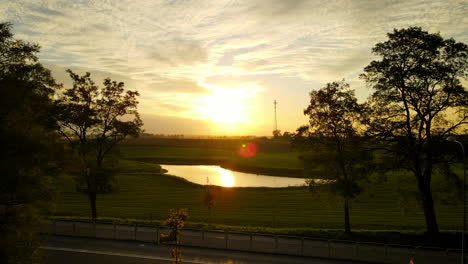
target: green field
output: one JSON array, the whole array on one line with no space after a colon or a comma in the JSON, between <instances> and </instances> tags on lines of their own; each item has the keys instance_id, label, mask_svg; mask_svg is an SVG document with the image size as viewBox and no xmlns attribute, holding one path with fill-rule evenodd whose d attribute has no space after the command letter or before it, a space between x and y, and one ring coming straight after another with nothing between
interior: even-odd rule
<instances>
[{"instance_id":1,"label":"green field","mask_svg":"<svg viewBox=\"0 0 468 264\"><path fill-rule=\"evenodd\" d=\"M146 145L120 145L122 158L127 159L166 164L195 164L218 165L235 170L270 175L278 175L296 177L302 177L301 170L302 166L301 162L298 158L299 153L286 149L282 149L274 151L261 149L263 145L259 144L259 148L257 154L250 158L245 158L239 155L235 147L225 148L168 146Z\"/></svg>"},{"instance_id":2,"label":"green field","mask_svg":"<svg viewBox=\"0 0 468 264\"><path fill-rule=\"evenodd\" d=\"M297 158L298 153L292 152L259 153L257 157L251 160L239 159L233 151L218 149L147 146L128 146L121 147L121 153L125 160L120 161L118 178L120 189L119 193L98 196L97 204L99 216L147 219L165 219L169 208L188 208L191 222L209 222L208 210L203 205L204 186L196 185L179 178L159 173L159 166L148 161L132 160L142 158L217 158L222 157L262 166L276 166L282 168L297 168L301 165ZM310 193L307 188L294 187L296 188L220 188L215 205L213 221L219 224L248 226L289 227L301 227L341 229L343 225L343 213L341 200L333 195L322 193ZM422 212L414 199L403 200L396 190L399 175L393 175L387 182L368 185L365 192L351 205L351 226L356 229L395 230L425 230L425 224ZM63 178L63 196L57 208L56 215L67 216L88 216L90 212L87 197L75 191L72 178L67 176ZM462 206L436 205L437 215L441 230L457 230L461 227L460 214Z\"/></svg>"}]
</instances>

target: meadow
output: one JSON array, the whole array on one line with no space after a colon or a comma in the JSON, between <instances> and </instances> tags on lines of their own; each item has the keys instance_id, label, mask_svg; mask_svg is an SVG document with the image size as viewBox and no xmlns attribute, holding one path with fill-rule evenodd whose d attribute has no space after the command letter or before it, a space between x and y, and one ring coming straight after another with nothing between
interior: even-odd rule
<instances>
[{"instance_id":1,"label":"meadow","mask_svg":"<svg viewBox=\"0 0 468 264\"><path fill-rule=\"evenodd\" d=\"M188 164L211 165L219 165L225 168L244 172L291 177L302 177L302 163L298 157L300 153L292 150L290 143L286 141L258 140L254 141L250 140L213 140L201 139L197 140L183 139L146 139L142 138L120 146L121 154L124 159L128 159L154 163L169 164ZM243 144L250 142L254 142L257 147L257 153L253 157L245 158L238 153Z\"/></svg>"},{"instance_id":2,"label":"meadow","mask_svg":"<svg viewBox=\"0 0 468 264\"><path fill-rule=\"evenodd\" d=\"M204 186L191 183L183 179L161 173L160 167L155 161L161 158L174 161L195 160L205 161L211 159L232 159L240 163L289 169L299 169L301 165L297 158L300 153L289 150L279 150L268 153L259 152L257 156L248 160L236 156L236 151L221 148L144 145L120 145L122 159L119 164L117 177L120 189L118 193L99 195L97 199L98 216L108 217L163 220L170 208L188 208L191 222L210 222L209 213L202 203L206 190ZM312 193L305 187L273 188L226 188L218 187L213 212L213 223L217 224L254 227L300 228L343 229L343 206L340 198L328 193ZM352 204L350 216L352 229L391 230L424 231L425 225L423 213L415 199L401 195L401 189L414 193L412 177L404 173L393 173L384 181L367 183L364 191ZM87 197L75 191L72 177L66 175L63 179L63 193L56 211L56 216L89 216L90 212ZM462 205L451 205L437 204L436 209L439 224L442 230L459 230L461 226L460 219Z\"/></svg>"}]
</instances>

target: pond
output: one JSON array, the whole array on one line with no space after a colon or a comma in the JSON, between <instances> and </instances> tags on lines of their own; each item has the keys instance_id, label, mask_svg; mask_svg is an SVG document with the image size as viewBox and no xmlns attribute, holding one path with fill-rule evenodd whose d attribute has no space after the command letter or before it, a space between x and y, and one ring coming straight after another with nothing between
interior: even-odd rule
<instances>
[{"instance_id":1,"label":"pond","mask_svg":"<svg viewBox=\"0 0 468 264\"><path fill-rule=\"evenodd\" d=\"M295 178L275 176L260 175L233 171L216 166L200 165L161 165L163 169L168 170L168 174L181 177L191 182L203 185L208 183L214 185L226 187L277 187L300 186L305 184L305 180L302 178Z\"/></svg>"}]
</instances>

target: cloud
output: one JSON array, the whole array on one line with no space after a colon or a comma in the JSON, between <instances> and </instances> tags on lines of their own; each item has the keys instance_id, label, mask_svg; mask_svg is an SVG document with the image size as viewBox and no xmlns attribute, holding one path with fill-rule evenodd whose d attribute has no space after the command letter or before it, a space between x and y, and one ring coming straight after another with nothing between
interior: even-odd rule
<instances>
[{"instance_id":1,"label":"cloud","mask_svg":"<svg viewBox=\"0 0 468 264\"><path fill-rule=\"evenodd\" d=\"M157 82L149 82L142 80L136 80L127 76L101 71L97 71L92 69L79 67L71 67L72 71L81 75L87 72L91 72L91 77L97 85L102 85L103 80L107 78L117 81L121 81L125 83L125 88L139 91L140 95L139 101L140 101L139 109L141 113L158 113L165 116L189 116L195 112L194 108L198 106L199 102L197 98L202 95L206 95L210 93L209 89L203 86L199 85L196 81L188 79L166 79L158 77ZM66 87L70 87L72 83L71 79L66 71L67 67L58 66L53 64L45 63L44 66L51 70L53 75L57 82L61 83Z\"/></svg>"},{"instance_id":2,"label":"cloud","mask_svg":"<svg viewBox=\"0 0 468 264\"><path fill-rule=\"evenodd\" d=\"M202 46L199 42L192 40L185 39L178 37L164 41L160 41L153 44L152 45L151 51L148 52L148 57L152 59L157 63L168 64L172 66L182 64L186 64L191 65L195 63L203 63L207 61L208 55L206 50Z\"/></svg>"},{"instance_id":3,"label":"cloud","mask_svg":"<svg viewBox=\"0 0 468 264\"><path fill-rule=\"evenodd\" d=\"M192 110L188 107L179 105L176 105L168 103L158 103L159 105L160 106L166 109L168 109L174 112L182 112Z\"/></svg>"},{"instance_id":4,"label":"cloud","mask_svg":"<svg viewBox=\"0 0 468 264\"><path fill-rule=\"evenodd\" d=\"M141 72L158 71L157 77L198 79L208 71L233 70L241 72L274 73L287 73L300 77L309 76L308 72L328 67L329 61L349 61L344 53L352 55L364 50L369 53L372 44L385 38L385 33L398 26L421 25L436 30L441 28L456 36L465 36L459 31L466 19L462 1L430 1L426 3L415 1L361 1L357 2L339 1L330 2L297 0L285 1L268 0L237 2L184 1L180 2L138 1L123 1L118 4L111 2L101 2L23 1L8 3L3 14L19 22L19 33L39 42L45 47L44 59L52 63L64 64L63 58L67 58L71 65L90 68L135 77ZM357 64L345 63L335 69L341 72L347 64L351 73Z\"/></svg>"},{"instance_id":5,"label":"cloud","mask_svg":"<svg viewBox=\"0 0 468 264\"><path fill-rule=\"evenodd\" d=\"M163 79L158 82L153 82L149 84L150 88L156 92L169 93L175 93L196 94L202 94L210 92L206 87L200 85L193 80L187 79Z\"/></svg>"},{"instance_id":6,"label":"cloud","mask_svg":"<svg viewBox=\"0 0 468 264\"><path fill-rule=\"evenodd\" d=\"M157 115L158 114L142 114L141 117L145 122L145 126L144 128L146 132L157 134L185 134L198 135L217 134L212 123L210 121L202 120L197 120L189 118L178 117Z\"/></svg>"},{"instance_id":7,"label":"cloud","mask_svg":"<svg viewBox=\"0 0 468 264\"><path fill-rule=\"evenodd\" d=\"M103 71L99 71L91 68L77 67L67 67L59 65L47 63L43 63L44 66L52 71L52 74L56 81L63 84L65 87L69 87L72 85L72 81L69 75L65 70L70 69L75 73L81 75L85 74L86 72L90 72L92 78L96 84L100 85L103 83L104 79L109 78L115 81L124 82L126 89L139 90L143 85L136 82L127 76Z\"/></svg>"},{"instance_id":8,"label":"cloud","mask_svg":"<svg viewBox=\"0 0 468 264\"><path fill-rule=\"evenodd\" d=\"M212 76L219 76L217 82L224 83L226 87L239 87L245 82L256 82L264 88L264 92L255 99L256 111L263 114L256 117L258 123L266 122L262 116L270 115L271 100L284 97L282 105L287 120L294 120L293 114L301 115L301 110L307 102L307 91L320 88L327 82L345 78L355 87L360 98L365 98L368 92L357 77L364 66L372 60L371 47L387 38L386 33L396 28L419 26L431 32L440 32L445 37L454 37L457 41L468 42L468 12L465 0L436 0L420 1L416 0L348 1L344 0L330 1L312 0L202 1L123 0L119 1L1 0L0 16L7 21L11 21L18 38L38 43L43 47L40 56L41 61L64 68L87 69L98 79L107 75L123 81L130 87L138 89L141 94L141 111L149 114L155 112L165 116L189 116L199 105L199 99L210 92L202 84L211 83Z\"/></svg>"},{"instance_id":9,"label":"cloud","mask_svg":"<svg viewBox=\"0 0 468 264\"><path fill-rule=\"evenodd\" d=\"M250 11L270 18L273 17L278 18L295 17L299 16L304 15L311 12L311 9L316 9L320 6L324 6L324 1L298 0L290 0L286 1L276 0L260 0L252 2L254 3L249 9Z\"/></svg>"}]
</instances>

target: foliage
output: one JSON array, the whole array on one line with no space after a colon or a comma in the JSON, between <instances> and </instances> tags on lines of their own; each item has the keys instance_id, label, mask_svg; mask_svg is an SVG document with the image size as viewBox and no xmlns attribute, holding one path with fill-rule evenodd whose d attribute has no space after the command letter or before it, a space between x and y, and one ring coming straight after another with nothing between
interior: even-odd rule
<instances>
[{"instance_id":1,"label":"foliage","mask_svg":"<svg viewBox=\"0 0 468 264\"><path fill-rule=\"evenodd\" d=\"M345 81L329 83L322 89L310 92L310 105L303 111L309 118L309 125L299 128L296 138L305 137L313 151L303 157L306 168L312 167L314 171L307 183L312 191L326 187L344 199L345 221L345 230L350 233L349 212L349 201L362 191L359 182L369 174L369 162L372 158L367 150L362 149L363 138L360 132L362 125L361 120L366 116L366 106L358 103L354 95L354 91L349 89L349 85ZM326 184L321 180L326 180Z\"/></svg>"},{"instance_id":2,"label":"foliage","mask_svg":"<svg viewBox=\"0 0 468 264\"><path fill-rule=\"evenodd\" d=\"M182 251L177 248L172 248L170 254L173 259L173 264L179 264L183 263Z\"/></svg>"},{"instance_id":3,"label":"foliage","mask_svg":"<svg viewBox=\"0 0 468 264\"><path fill-rule=\"evenodd\" d=\"M108 78L103 81L104 87L96 86L89 73L80 76L71 71L67 70L73 82L73 86L65 90L56 102L57 114L57 120L61 134L65 137L76 154L76 158L73 164L72 171L76 177L77 190L88 195L90 202L92 216L97 217L96 200L96 195L113 192L116 188L112 166L116 161L109 158L117 143L122 141L128 136L138 136L142 123L137 110L137 102L138 91L124 90L124 83L113 81Z\"/></svg>"},{"instance_id":4,"label":"foliage","mask_svg":"<svg viewBox=\"0 0 468 264\"><path fill-rule=\"evenodd\" d=\"M431 184L434 172L440 164L443 170L449 177L453 174L447 164L454 160L448 148L449 143L444 140L447 136L461 131L468 121L468 109L467 92L461 84L460 78L467 78L468 60L468 46L451 39L444 39L438 34L431 34L418 27L411 27L406 29L395 30L388 34L388 40L377 44L373 49L373 53L382 59L372 61L365 69L361 76L374 91L369 100L372 110L372 117L368 120L369 130L369 135L376 137L393 159L392 163L394 168L402 168L412 172L416 180L419 191L419 196L426 220L427 231L432 234L438 234L438 226L435 213Z\"/></svg>"},{"instance_id":5,"label":"foliage","mask_svg":"<svg viewBox=\"0 0 468 264\"><path fill-rule=\"evenodd\" d=\"M275 138L278 138L282 136L281 134L281 130L276 129L272 131L273 137L273 138L277 139Z\"/></svg>"},{"instance_id":6,"label":"foliage","mask_svg":"<svg viewBox=\"0 0 468 264\"><path fill-rule=\"evenodd\" d=\"M176 210L172 209L170 210L167 218L163 223L163 225L167 226L169 228L174 231L180 230L183 228L188 217L187 209L185 208L184 208Z\"/></svg>"},{"instance_id":7,"label":"foliage","mask_svg":"<svg viewBox=\"0 0 468 264\"><path fill-rule=\"evenodd\" d=\"M290 140L293 136L294 134L290 132L286 131L282 133L281 134L281 130L273 130L273 139L280 140Z\"/></svg>"},{"instance_id":8,"label":"foliage","mask_svg":"<svg viewBox=\"0 0 468 264\"><path fill-rule=\"evenodd\" d=\"M36 55L39 51L39 46L14 39L11 30L11 23L0 23L0 90L2 94L0 98L0 168L2 172L0 178L0 263L34 263L39 261L40 253L38 249L39 241L36 235L37 228L42 222L43 218L53 210L53 206L57 193L57 178L60 165L57 161L62 152L61 144L54 132L54 122L49 118L53 115L51 97L60 86L56 84L49 71L39 63Z\"/></svg>"},{"instance_id":9,"label":"foliage","mask_svg":"<svg viewBox=\"0 0 468 264\"><path fill-rule=\"evenodd\" d=\"M293 134L293 133L286 131L285 131L282 136L283 138L288 139L292 138Z\"/></svg>"},{"instance_id":10,"label":"foliage","mask_svg":"<svg viewBox=\"0 0 468 264\"><path fill-rule=\"evenodd\" d=\"M170 233L168 237L167 236L167 241L175 241L177 245L178 244L180 240L180 232L183 227L184 227L188 217L187 209L185 208L181 208L183 209L173 210L175 209L170 209L167 219L162 223L170 229Z\"/></svg>"}]
</instances>

